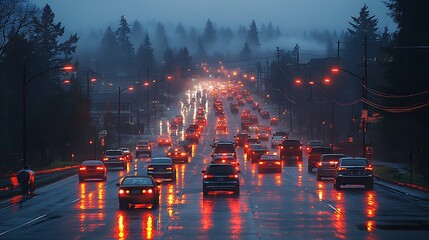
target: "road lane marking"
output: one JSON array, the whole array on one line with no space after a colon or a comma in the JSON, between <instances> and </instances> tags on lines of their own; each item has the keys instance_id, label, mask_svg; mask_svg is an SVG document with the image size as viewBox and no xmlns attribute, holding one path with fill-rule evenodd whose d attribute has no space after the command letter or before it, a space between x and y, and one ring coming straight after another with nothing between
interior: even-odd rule
<instances>
[{"instance_id":1,"label":"road lane marking","mask_svg":"<svg viewBox=\"0 0 429 240\"><path fill-rule=\"evenodd\" d=\"M339 212L339 210L330 204L327 205L336 212Z\"/></svg>"},{"instance_id":2,"label":"road lane marking","mask_svg":"<svg viewBox=\"0 0 429 240\"><path fill-rule=\"evenodd\" d=\"M74 203L80 200L80 198L76 199L71 202Z\"/></svg>"},{"instance_id":3,"label":"road lane marking","mask_svg":"<svg viewBox=\"0 0 429 240\"><path fill-rule=\"evenodd\" d=\"M25 223L20 225L8 230L1 233L0 232L0 236L10 232L17 229L29 224L30 224L38 220L47 216L47 214L43 214L45 215L42 215L36 218Z\"/></svg>"}]
</instances>

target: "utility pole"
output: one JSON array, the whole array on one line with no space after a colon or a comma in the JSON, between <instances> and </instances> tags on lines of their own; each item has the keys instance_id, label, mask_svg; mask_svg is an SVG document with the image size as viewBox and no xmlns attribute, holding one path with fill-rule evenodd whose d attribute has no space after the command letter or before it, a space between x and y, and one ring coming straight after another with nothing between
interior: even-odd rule
<instances>
[{"instance_id":1,"label":"utility pole","mask_svg":"<svg viewBox=\"0 0 429 240\"><path fill-rule=\"evenodd\" d=\"M150 114L149 107L149 88L150 84L149 77L149 68L147 68L147 74L146 78L147 86L146 91L147 89L146 93L147 95L146 98L147 96L146 103L147 101L146 106L147 114L147 120L146 125L147 123L147 129L149 133Z\"/></svg>"},{"instance_id":2,"label":"utility pole","mask_svg":"<svg viewBox=\"0 0 429 240\"><path fill-rule=\"evenodd\" d=\"M282 82L280 78L280 51L279 47L276 47L277 51L277 64L278 74L277 74L279 86L280 90L279 88L278 101L278 118L280 121L281 117L281 99L282 97L280 93L282 93Z\"/></svg>"},{"instance_id":3,"label":"utility pole","mask_svg":"<svg viewBox=\"0 0 429 240\"><path fill-rule=\"evenodd\" d=\"M365 36L364 43L364 67L363 86L363 97L364 101L362 105L362 149L362 156L366 158L366 119L368 115L368 111L367 106L365 102L367 99L367 91L366 93L367 85L367 36Z\"/></svg>"},{"instance_id":4,"label":"utility pole","mask_svg":"<svg viewBox=\"0 0 429 240\"><path fill-rule=\"evenodd\" d=\"M340 42L338 39L337 44L337 64L339 64L340 50Z\"/></svg>"}]
</instances>

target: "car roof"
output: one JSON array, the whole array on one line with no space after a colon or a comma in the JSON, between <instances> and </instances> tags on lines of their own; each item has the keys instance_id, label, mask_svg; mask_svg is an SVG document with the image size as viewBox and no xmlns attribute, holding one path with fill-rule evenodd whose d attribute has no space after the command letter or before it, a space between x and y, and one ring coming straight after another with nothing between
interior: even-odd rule
<instances>
[{"instance_id":1,"label":"car roof","mask_svg":"<svg viewBox=\"0 0 429 240\"><path fill-rule=\"evenodd\" d=\"M86 160L82 162L81 165L104 165L104 163L102 161L98 160Z\"/></svg>"}]
</instances>

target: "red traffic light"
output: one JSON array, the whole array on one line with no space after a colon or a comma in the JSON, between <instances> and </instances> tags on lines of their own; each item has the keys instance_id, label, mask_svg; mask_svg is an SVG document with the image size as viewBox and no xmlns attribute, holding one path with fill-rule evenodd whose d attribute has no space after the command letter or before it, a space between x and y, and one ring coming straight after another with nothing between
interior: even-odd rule
<instances>
[{"instance_id":1,"label":"red traffic light","mask_svg":"<svg viewBox=\"0 0 429 240\"><path fill-rule=\"evenodd\" d=\"M330 78L326 77L324 79L324 83L326 84L330 84L331 82Z\"/></svg>"},{"instance_id":2,"label":"red traffic light","mask_svg":"<svg viewBox=\"0 0 429 240\"><path fill-rule=\"evenodd\" d=\"M144 86L149 86L149 82L144 82Z\"/></svg>"},{"instance_id":3,"label":"red traffic light","mask_svg":"<svg viewBox=\"0 0 429 240\"><path fill-rule=\"evenodd\" d=\"M65 65L65 67L64 65L62 69L65 71L70 72L74 70L74 69L73 65Z\"/></svg>"},{"instance_id":4,"label":"red traffic light","mask_svg":"<svg viewBox=\"0 0 429 240\"><path fill-rule=\"evenodd\" d=\"M302 84L302 80L300 79L296 79L295 82L296 85L301 85Z\"/></svg>"},{"instance_id":5,"label":"red traffic light","mask_svg":"<svg viewBox=\"0 0 429 240\"><path fill-rule=\"evenodd\" d=\"M331 72L333 73L337 73L341 70L337 67L333 67L332 69L331 67Z\"/></svg>"}]
</instances>

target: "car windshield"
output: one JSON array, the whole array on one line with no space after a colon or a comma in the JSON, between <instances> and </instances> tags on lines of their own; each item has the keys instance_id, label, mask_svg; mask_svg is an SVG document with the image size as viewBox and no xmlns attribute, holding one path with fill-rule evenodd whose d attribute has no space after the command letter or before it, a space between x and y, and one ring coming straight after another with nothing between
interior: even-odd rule
<instances>
[{"instance_id":1,"label":"car windshield","mask_svg":"<svg viewBox=\"0 0 429 240\"><path fill-rule=\"evenodd\" d=\"M151 163L171 163L171 159L167 158L152 158L150 162Z\"/></svg>"},{"instance_id":2,"label":"car windshield","mask_svg":"<svg viewBox=\"0 0 429 240\"><path fill-rule=\"evenodd\" d=\"M122 182L122 185L128 186L137 185L149 186L153 186L153 182L152 182L151 178L145 177L127 177L129 178L124 178Z\"/></svg>"},{"instance_id":3,"label":"car windshield","mask_svg":"<svg viewBox=\"0 0 429 240\"><path fill-rule=\"evenodd\" d=\"M366 166L367 164L367 160L365 159L342 159L341 162L341 166Z\"/></svg>"},{"instance_id":4,"label":"car windshield","mask_svg":"<svg viewBox=\"0 0 429 240\"><path fill-rule=\"evenodd\" d=\"M107 150L106 153L106 155L121 155L124 153L120 150Z\"/></svg>"},{"instance_id":5,"label":"car windshield","mask_svg":"<svg viewBox=\"0 0 429 240\"><path fill-rule=\"evenodd\" d=\"M234 167L230 165L210 165L208 168L207 173L210 174L231 174L235 173L234 171Z\"/></svg>"}]
</instances>

